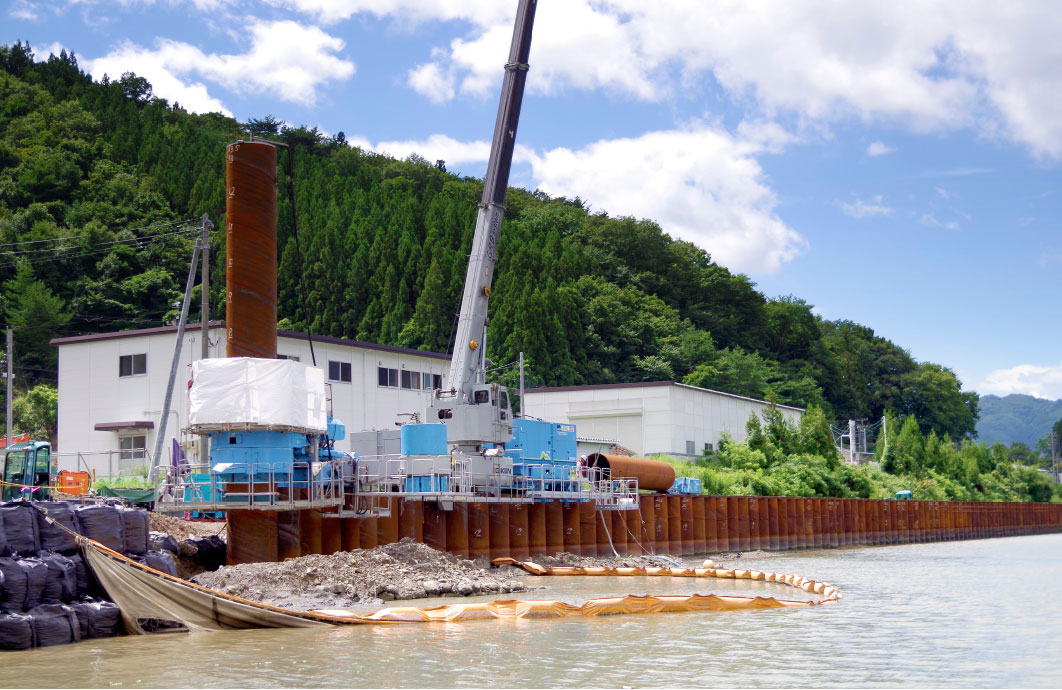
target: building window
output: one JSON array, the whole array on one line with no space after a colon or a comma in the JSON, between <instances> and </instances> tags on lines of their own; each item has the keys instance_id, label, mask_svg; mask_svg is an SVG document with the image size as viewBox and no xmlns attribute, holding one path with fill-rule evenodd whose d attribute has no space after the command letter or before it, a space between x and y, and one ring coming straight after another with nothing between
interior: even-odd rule
<instances>
[{"instance_id":1,"label":"building window","mask_svg":"<svg viewBox=\"0 0 1062 690\"><path fill-rule=\"evenodd\" d=\"M433 385L432 375L425 371L422 375L422 383L421 387L425 390L430 390L437 387Z\"/></svg>"},{"instance_id":2,"label":"building window","mask_svg":"<svg viewBox=\"0 0 1062 690\"><path fill-rule=\"evenodd\" d=\"M404 389L418 390L421 386L421 372L407 371L403 370L401 373L401 387Z\"/></svg>"},{"instance_id":3,"label":"building window","mask_svg":"<svg viewBox=\"0 0 1062 690\"><path fill-rule=\"evenodd\" d=\"M281 354L277 354L276 359L281 360L291 360L296 362L300 361L300 357L296 356Z\"/></svg>"},{"instance_id":4,"label":"building window","mask_svg":"<svg viewBox=\"0 0 1062 690\"><path fill-rule=\"evenodd\" d=\"M437 374L433 376L433 389L442 389L442 376Z\"/></svg>"},{"instance_id":5,"label":"building window","mask_svg":"<svg viewBox=\"0 0 1062 690\"><path fill-rule=\"evenodd\" d=\"M399 373L397 369L392 369L384 367L378 367L378 385L382 387L390 387L397 388L399 385Z\"/></svg>"},{"instance_id":6,"label":"building window","mask_svg":"<svg viewBox=\"0 0 1062 690\"><path fill-rule=\"evenodd\" d=\"M686 455L695 455L695 441L686 441Z\"/></svg>"},{"instance_id":7,"label":"building window","mask_svg":"<svg viewBox=\"0 0 1062 690\"><path fill-rule=\"evenodd\" d=\"M713 444L711 443L705 443L704 446L704 451L709 452L714 450Z\"/></svg>"},{"instance_id":8,"label":"building window","mask_svg":"<svg viewBox=\"0 0 1062 690\"><path fill-rule=\"evenodd\" d=\"M351 382L352 378L351 369L351 365L349 362L329 361L328 370L328 377L330 381L343 382Z\"/></svg>"},{"instance_id":9,"label":"building window","mask_svg":"<svg viewBox=\"0 0 1062 690\"><path fill-rule=\"evenodd\" d=\"M141 460L146 458L146 435L141 434L139 435L123 435L119 437L120 452L120 460Z\"/></svg>"},{"instance_id":10,"label":"building window","mask_svg":"<svg viewBox=\"0 0 1062 690\"><path fill-rule=\"evenodd\" d=\"M146 354L134 354L132 355L121 355L119 359L119 377L125 377L146 374Z\"/></svg>"}]
</instances>

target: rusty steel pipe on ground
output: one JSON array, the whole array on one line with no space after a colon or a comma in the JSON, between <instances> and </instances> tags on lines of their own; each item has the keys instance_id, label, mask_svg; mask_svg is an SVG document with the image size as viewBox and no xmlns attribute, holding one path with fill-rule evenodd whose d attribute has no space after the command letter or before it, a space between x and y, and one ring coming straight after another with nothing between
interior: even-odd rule
<instances>
[{"instance_id":1,"label":"rusty steel pipe on ground","mask_svg":"<svg viewBox=\"0 0 1062 690\"><path fill-rule=\"evenodd\" d=\"M660 461L647 459L597 453L588 455L586 463L588 467L596 467L610 470L612 479L627 478L634 478L638 480L640 489L651 491L665 492L673 486L675 479L675 470L670 464Z\"/></svg>"}]
</instances>

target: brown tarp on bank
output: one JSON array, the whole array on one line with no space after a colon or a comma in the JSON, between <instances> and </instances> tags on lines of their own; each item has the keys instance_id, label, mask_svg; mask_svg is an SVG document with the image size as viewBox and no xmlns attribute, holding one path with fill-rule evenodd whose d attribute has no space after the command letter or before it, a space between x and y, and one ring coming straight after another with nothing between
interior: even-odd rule
<instances>
[{"instance_id":1,"label":"brown tarp on bank","mask_svg":"<svg viewBox=\"0 0 1062 690\"><path fill-rule=\"evenodd\" d=\"M365 623L360 617L338 617L287 610L223 594L139 564L90 540L81 538L83 555L111 601L119 606L127 631L134 634L145 634L139 622L145 619L176 621L196 630L315 627L331 624Z\"/></svg>"}]
</instances>

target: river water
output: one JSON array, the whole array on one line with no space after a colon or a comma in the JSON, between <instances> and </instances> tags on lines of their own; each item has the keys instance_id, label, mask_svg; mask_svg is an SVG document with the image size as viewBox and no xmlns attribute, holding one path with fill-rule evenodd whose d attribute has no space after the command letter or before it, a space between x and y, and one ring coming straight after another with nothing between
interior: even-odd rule
<instances>
[{"instance_id":1,"label":"river water","mask_svg":"<svg viewBox=\"0 0 1062 690\"><path fill-rule=\"evenodd\" d=\"M432 687L813 686L1062 687L1062 660L1056 651L1062 640L1062 534L998 539L792 553L727 561L725 565L795 573L836 585L845 597L837 605L809 608L512 621L223 632L115 638L4 655L0 671L1 687ZM774 583L709 579L568 577L528 579L530 583L550 587L522 597L579 603L593 597L619 594L708 593L762 594L782 598L808 598L802 591ZM467 599L444 599L424 603L458 603Z\"/></svg>"}]
</instances>

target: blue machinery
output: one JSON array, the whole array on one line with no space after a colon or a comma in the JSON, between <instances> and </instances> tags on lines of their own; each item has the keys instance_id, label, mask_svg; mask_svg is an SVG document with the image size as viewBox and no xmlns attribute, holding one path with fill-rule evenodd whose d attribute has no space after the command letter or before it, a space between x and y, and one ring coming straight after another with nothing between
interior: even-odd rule
<instances>
[{"instance_id":1,"label":"blue machinery","mask_svg":"<svg viewBox=\"0 0 1062 690\"><path fill-rule=\"evenodd\" d=\"M575 502L594 501L600 510L630 510L638 505L638 479L610 477L608 470L583 467L576 454L575 426L530 419L515 419L513 440L484 454L490 468L473 467L448 451L444 424L413 424L401 426L396 440L394 432L371 432L353 435L352 445L376 444L384 453L365 455L334 450L333 443L346 439L344 424L329 417L328 433L315 436L282 429L237 428L201 430L210 440L211 456L209 465L187 466L160 478L159 511L286 510L333 507L338 515L386 515L392 497L436 502L445 510L457 502L529 503L556 499Z\"/></svg>"}]
</instances>

